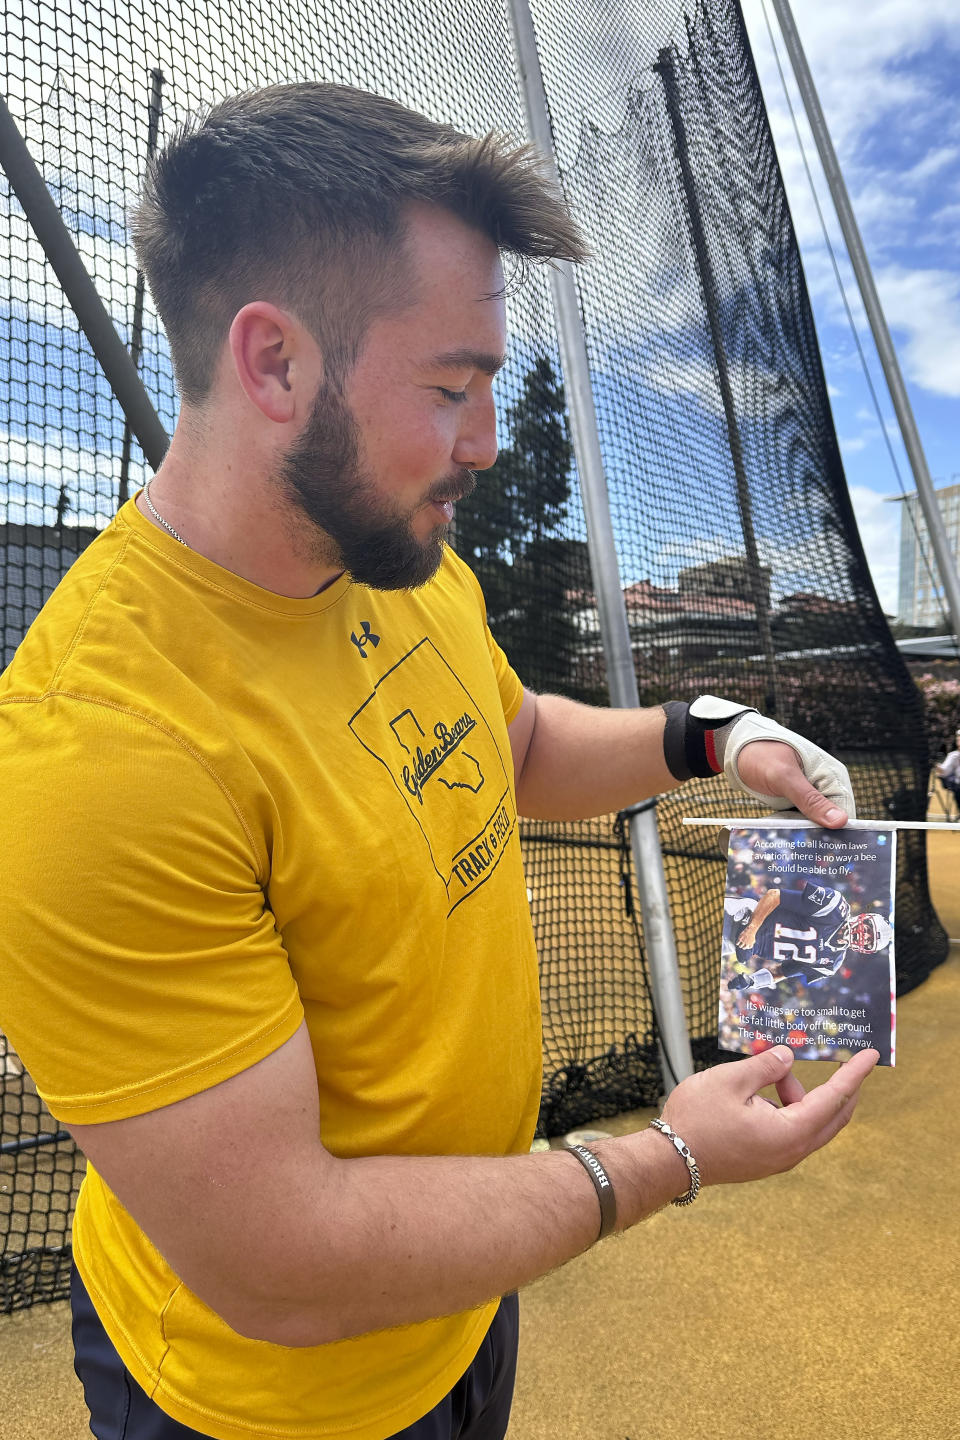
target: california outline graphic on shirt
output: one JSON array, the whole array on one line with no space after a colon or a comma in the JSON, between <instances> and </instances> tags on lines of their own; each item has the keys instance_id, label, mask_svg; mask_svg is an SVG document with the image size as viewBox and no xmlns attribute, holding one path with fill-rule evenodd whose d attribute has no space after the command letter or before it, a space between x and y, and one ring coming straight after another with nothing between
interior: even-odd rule
<instances>
[{"instance_id":1,"label":"california outline graphic on shirt","mask_svg":"<svg viewBox=\"0 0 960 1440\"><path fill-rule=\"evenodd\" d=\"M476 891L493 872L516 827L516 814L504 761L489 725L465 686L429 638L424 638L377 681L371 695L347 722L359 742L386 767L425 839L435 869L445 887L451 911Z\"/></svg>"},{"instance_id":2,"label":"california outline graphic on shirt","mask_svg":"<svg viewBox=\"0 0 960 1440\"><path fill-rule=\"evenodd\" d=\"M434 777L449 788L467 788L477 792L485 782L477 758L459 749L461 742L476 726L476 720L466 711L451 724L440 719L434 724L432 734L435 743L425 751L419 741L425 738L426 733L410 708L389 722L400 745L411 757L412 763L404 764L402 774L405 788L423 804L423 786ZM471 771L464 767L465 760L475 768ZM442 774L440 766L446 766Z\"/></svg>"}]
</instances>

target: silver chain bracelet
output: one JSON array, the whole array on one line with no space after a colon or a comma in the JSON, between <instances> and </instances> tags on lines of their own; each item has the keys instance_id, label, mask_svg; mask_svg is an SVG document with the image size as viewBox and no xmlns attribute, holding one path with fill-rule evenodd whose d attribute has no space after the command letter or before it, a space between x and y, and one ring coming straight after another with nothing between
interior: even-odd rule
<instances>
[{"instance_id":1,"label":"silver chain bracelet","mask_svg":"<svg viewBox=\"0 0 960 1440\"><path fill-rule=\"evenodd\" d=\"M655 1119L650 1122L651 1127L657 1129L668 1138L687 1166L690 1178L690 1188L685 1194L673 1199L672 1204L676 1206L685 1206L693 1203L701 1189L701 1179L698 1166L688 1147L666 1122L660 1119Z\"/></svg>"}]
</instances>

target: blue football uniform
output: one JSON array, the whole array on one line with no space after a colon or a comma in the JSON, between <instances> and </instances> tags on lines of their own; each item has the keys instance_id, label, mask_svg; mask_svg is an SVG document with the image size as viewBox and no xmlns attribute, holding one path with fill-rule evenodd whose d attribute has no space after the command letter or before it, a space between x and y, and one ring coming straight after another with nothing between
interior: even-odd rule
<instances>
[{"instance_id":1,"label":"blue football uniform","mask_svg":"<svg viewBox=\"0 0 960 1440\"><path fill-rule=\"evenodd\" d=\"M801 891L781 890L780 904L761 924L752 947L735 951L738 959L759 966L778 965L784 978L800 978L811 981L833 975L843 964L847 952L845 923L850 915L850 904L837 890L806 880ZM732 914L729 900L727 913L732 932L730 937L733 943L751 919L754 905L742 907L740 914Z\"/></svg>"}]
</instances>

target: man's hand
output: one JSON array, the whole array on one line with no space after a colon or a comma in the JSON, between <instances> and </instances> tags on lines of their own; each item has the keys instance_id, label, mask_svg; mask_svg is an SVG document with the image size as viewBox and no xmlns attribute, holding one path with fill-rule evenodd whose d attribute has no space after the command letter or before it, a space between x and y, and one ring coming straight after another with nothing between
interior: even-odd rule
<instances>
[{"instance_id":1,"label":"man's hand","mask_svg":"<svg viewBox=\"0 0 960 1440\"><path fill-rule=\"evenodd\" d=\"M748 950L752 948L756 940L756 929L752 929L748 926L741 932L736 941L736 945L738 949Z\"/></svg>"},{"instance_id":2,"label":"man's hand","mask_svg":"<svg viewBox=\"0 0 960 1440\"><path fill-rule=\"evenodd\" d=\"M578 1162L562 1152L498 1156L334 1156L321 1142L315 1061L305 1022L277 1051L222 1083L154 1111L114 1121L69 1127L101 1176L185 1284L242 1336L284 1346L314 1346L471 1308L545 1275L595 1242L599 1221L596 1192ZM672 1092L663 1115L691 1149L705 1185L750 1180L789 1169L832 1137L851 1116L859 1083L879 1057L863 1051L809 1095L789 1073L792 1053L778 1049L691 1077ZM648 1129L599 1142L596 1153L616 1188L621 1229L639 1222L688 1189L688 1168L665 1138ZM756 1092L775 1083L784 1109L761 1100Z\"/></svg>"},{"instance_id":3,"label":"man's hand","mask_svg":"<svg viewBox=\"0 0 960 1440\"><path fill-rule=\"evenodd\" d=\"M856 813L846 768L822 751L818 752L831 762L835 772L827 779L830 787L825 793L817 789L807 779L797 752L790 745L776 741L756 740L745 745L736 758L736 771L741 783L738 787L772 804L775 809L787 808L787 802L818 825L828 828L840 828Z\"/></svg>"},{"instance_id":4,"label":"man's hand","mask_svg":"<svg viewBox=\"0 0 960 1440\"><path fill-rule=\"evenodd\" d=\"M838 828L856 813L848 774L843 765L813 743L739 703L703 694L688 707L677 701L647 709L592 708L562 697L527 693L509 728L519 814L531 818L561 820L603 815L670 788L694 774L705 777L723 770L732 788L750 793L772 810L797 808L817 825Z\"/></svg>"},{"instance_id":5,"label":"man's hand","mask_svg":"<svg viewBox=\"0 0 960 1440\"><path fill-rule=\"evenodd\" d=\"M794 1056L787 1046L779 1046L734 1064L720 1065L686 1079L669 1096L662 1115L689 1148L697 1162L704 1185L750 1181L792 1169L808 1155L826 1144L850 1121L862 1081L880 1059L877 1050L862 1051L840 1066L825 1083L808 1092L791 1072ZM781 1103L779 1107L757 1094L767 1085L775 1085Z\"/></svg>"},{"instance_id":6,"label":"man's hand","mask_svg":"<svg viewBox=\"0 0 960 1440\"><path fill-rule=\"evenodd\" d=\"M818 825L840 829L856 811L849 774L840 762L809 740L752 710L745 710L714 732L717 755L727 780L734 788L750 794L775 810L795 808ZM724 704L707 696L695 703L712 702L715 706Z\"/></svg>"}]
</instances>

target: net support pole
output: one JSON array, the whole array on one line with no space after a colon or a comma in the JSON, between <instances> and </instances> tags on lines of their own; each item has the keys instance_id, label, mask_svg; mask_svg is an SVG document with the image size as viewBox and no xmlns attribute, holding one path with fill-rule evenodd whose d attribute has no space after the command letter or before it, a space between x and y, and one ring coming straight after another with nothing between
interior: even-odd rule
<instances>
[{"instance_id":1,"label":"net support pole","mask_svg":"<svg viewBox=\"0 0 960 1440\"><path fill-rule=\"evenodd\" d=\"M156 153L162 107L163 73L158 69L151 72L151 90L148 105L148 128L146 152L148 163ZM131 333L130 356L135 369L139 372L139 363L142 350L143 316L145 297L145 275L139 267L137 273ZM132 431L129 418L125 418L118 497L120 506L127 500L132 443Z\"/></svg>"},{"instance_id":2,"label":"net support pole","mask_svg":"<svg viewBox=\"0 0 960 1440\"><path fill-rule=\"evenodd\" d=\"M156 470L168 446L168 436L142 384L137 371L101 299L55 203L3 98L0 94L0 163L48 260L139 443L149 464Z\"/></svg>"},{"instance_id":3,"label":"net support pole","mask_svg":"<svg viewBox=\"0 0 960 1440\"><path fill-rule=\"evenodd\" d=\"M587 525L588 549L612 704L617 708L639 708L639 698L625 602L622 590L590 375L588 356L572 264L558 261L549 274L557 321L561 363L570 413L577 468ZM652 992L660 1038L660 1056L666 1093L694 1070L687 1026L655 805L629 816L628 823ZM510 0L509 7L519 76L530 137L558 174L553 140L534 27L527 0Z\"/></svg>"},{"instance_id":4,"label":"net support pole","mask_svg":"<svg viewBox=\"0 0 960 1440\"><path fill-rule=\"evenodd\" d=\"M867 255L788 0L772 0L786 47L820 157L863 302L913 475L919 500L934 551L953 635L960 637L960 579L956 558L952 553L901 370L878 295Z\"/></svg>"},{"instance_id":5,"label":"net support pole","mask_svg":"<svg viewBox=\"0 0 960 1440\"><path fill-rule=\"evenodd\" d=\"M715 276L689 153L687 134L679 99L673 53L669 47L660 50L657 63L653 67L663 86L667 115L670 123L683 192L691 242L706 310L735 480L739 514L746 558L748 579L766 671L766 710L783 720L785 712L776 666L769 612L769 595L764 588L741 438L724 342Z\"/></svg>"}]
</instances>

